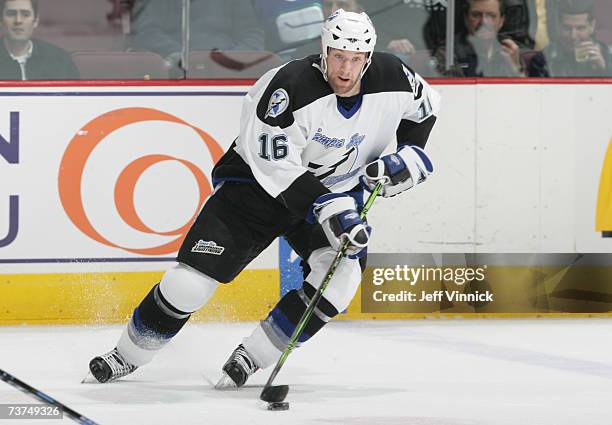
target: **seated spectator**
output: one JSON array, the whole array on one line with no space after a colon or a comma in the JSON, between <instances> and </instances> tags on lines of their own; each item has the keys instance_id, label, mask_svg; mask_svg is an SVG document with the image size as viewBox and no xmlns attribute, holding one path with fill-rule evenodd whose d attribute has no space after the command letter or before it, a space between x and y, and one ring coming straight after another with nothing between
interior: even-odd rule
<instances>
[{"instance_id":1,"label":"seated spectator","mask_svg":"<svg viewBox=\"0 0 612 425\"><path fill-rule=\"evenodd\" d=\"M264 50L264 32L259 23L251 2L242 0L191 0L190 9L190 50L234 50L251 51ZM128 39L128 47L134 49L152 51L167 59L170 67L179 63L182 48L182 0L135 0L132 10L131 35Z\"/></svg>"},{"instance_id":2,"label":"seated spectator","mask_svg":"<svg viewBox=\"0 0 612 425\"><path fill-rule=\"evenodd\" d=\"M542 37L546 32L546 13L545 3L552 0L504 0L504 22L498 33L503 37L510 38L522 49L530 50L534 48L536 36ZM462 11L469 7L468 0L456 0L456 10ZM456 28L460 28L463 24L463 20L462 13L457 13Z\"/></svg>"},{"instance_id":3,"label":"seated spectator","mask_svg":"<svg viewBox=\"0 0 612 425\"><path fill-rule=\"evenodd\" d=\"M524 76L522 69L518 44L510 38L501 36L499 32L504 24L506 5L505 0L467 0L464 15L465 29L457 34L455 40L455 65L448 71L444 69L445 48L440 48L436 54L439 65L439 72L448 76L481 77L519 77Z\"/></svg>"},{"instance_id":4,"label":"seated spectator","mask_svg":"<svg viewBox=\"0 0 612 425\"><path fill-rule=\"evenodd\" d=\"M540 16L542 13L541 7L537 7L539 3L547 0L505 0L504 17L504 23L498 33L503 37L509 37L522 49L532 50L536 44L534 38L538 30L542 30L540 21L543 17L545 22L545 16ZM459 0L458 5L459 10L466 6L467 0Z\"/></svg>"},{"instance_id":5,"label":"seated spectator","mask_svg":"<svg viewBox=\"0 0 612 425\"><path fill-rule=\"evenodd\" d=\"M3 34L0 49L0 79L7 80L38 80L79 79L79 73L70 56L67 52L60 48L44 41L32 38L34 31L38 25L39 20L38 9L38 0L0 0L0 8L2 15L2 24Z\"/></svg>"},{"instance_id":6,"label":"seated spectator","mask_svg":"<svg viewBox=\"0 0 612 425\"><path fill-rule=\"evenodd\" d=\"M581 77L612 76L612 59L607 46L597 40L595 32L596 26L596 20L594 16L594 0L558 0L558 21L556 27L557 33L550 44L544 50L532 58L528 67L528 75L534 77Z\"/></svg>"}]
</instances>

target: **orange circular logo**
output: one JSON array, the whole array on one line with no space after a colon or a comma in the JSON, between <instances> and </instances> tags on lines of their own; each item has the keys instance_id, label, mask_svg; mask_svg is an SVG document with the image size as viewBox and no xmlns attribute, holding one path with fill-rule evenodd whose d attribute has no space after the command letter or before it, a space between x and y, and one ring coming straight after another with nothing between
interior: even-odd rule
<instances>
[{"instance_id":1,"label":"orange circular logo","mask_svg":"<svg viewBox=\"0 0 612 425\"><path fill-rule=\"evenodd\" d=\"M217 162L223 154L223 150L209 134L177 117L161 111L149 108L122 108L104 114L87 123L72 139L68 145L61 161L58 179L59 194L62 205L68 216L75 226L92 239L108 246L119 248L133 253L145 255L161 255L176 252L195 218L203 202L212 191L210 184L203 171L190 161L163 154L156 154L143 156L133 161L122 170L114 185L114 201L118 214L127 225L139 232L167 236L177 236L172 241L160 245L144 248L131 248L113 243L97 231L86 215L81 191L83 175L88 159L95 148L113 131L132 124L147 121L163 121L181 124L191 128L197 133L210 152L213 162ZM165 232L155 231L144 223L137 213L134 198L135 187L142 174L150 167L163 161L177 161L191 171L197 182L199 189L199 198L198 207L187 223L177 229Z\"/></svg>"}]
</instances>

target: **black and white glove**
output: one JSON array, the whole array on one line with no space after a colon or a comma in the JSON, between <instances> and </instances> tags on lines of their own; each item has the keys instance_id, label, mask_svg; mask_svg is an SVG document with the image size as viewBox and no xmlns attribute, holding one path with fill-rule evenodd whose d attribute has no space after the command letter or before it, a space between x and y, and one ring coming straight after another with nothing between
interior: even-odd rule
<instances>
[{"instance_id":1,"label":"black and white glove","mask_svg":"<svg viewBox=\"0 0 612 425\"><path fill-rule=\"evenodd\" d=\"M384 156L370 163L366 166L364 175L359 178L365 189L371 192L378 181L382 180L383 184L380 194L384 197L389 197L394 196L423 182L433 171L433 166L431 161L423 149L414 145L408 146L404 145L395 153Z\"/></svg>"},{"instance_id":2,"label":"black and white glove","mask_svg":"<svg viewBox=\"0 0 612 425\"><path fill-rule=\"evenodd\" d=\"M318 197L313 204L311 208L311 212L307 220L312 223L316 222L320 223L331 245L334 249L338 249L345 241L349 242L347 253L352 258L360 256L369 243L372 228L361 219L357 209L357 205L355 199L346 194L340 193L328 193Z\"/></svg>"}]
</instances>

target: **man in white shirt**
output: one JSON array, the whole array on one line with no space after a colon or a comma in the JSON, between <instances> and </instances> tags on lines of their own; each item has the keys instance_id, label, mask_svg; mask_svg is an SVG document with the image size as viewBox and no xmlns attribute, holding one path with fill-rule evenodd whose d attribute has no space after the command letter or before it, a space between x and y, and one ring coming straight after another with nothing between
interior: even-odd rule
<instances>
[{"instance_id":1,"label":"man in white shirt","mask_svg":"<svg viewBox=\"0 0 612 425\"><path fill-rule=\"evenodd\" d=\"M66 51L49 43L33 38L33 34L39 22L38 7L38 0L0 0L1 20L3 32L2 41L0 47L0 79L10 80L71 79L79 79L79 73L70 56Z\"/></svg>"}]
</instances>

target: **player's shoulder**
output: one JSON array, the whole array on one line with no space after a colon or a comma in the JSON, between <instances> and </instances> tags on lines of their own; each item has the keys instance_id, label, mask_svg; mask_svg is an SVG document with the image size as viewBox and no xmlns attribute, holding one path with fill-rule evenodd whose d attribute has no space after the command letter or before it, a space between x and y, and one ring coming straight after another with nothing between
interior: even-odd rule
<instances>
[{"instance_id":1,"label":"player's shoulder","mask_svg":"<svg viewBox=\"0 0 612 425\"><path fill-rule=\"evenodd\" d=\"M275 70L264 90L257 108L257 114L261 120L273 125L284 127L294 121L290 117L291 113L309 105L321 98L333 93L330 87L324 79L320 69L319 55L313 55L304 58L292 61Z\"/></svg>"},{"instance_id":2,"label":"player's shoulder","mask_svg":"<svg viewBox=\"0 0 612 425\"><path fill-rule=\"evenodd\" d=\"M270 82L267 88L268 91L273 91L279 88L284 89L291 98L291 109L295 111L311 103L321 97L326 96L332 93L331 89L324 79L320 69L320 60L319 55L312 55L304 58L291 61L279 69Z\"/></svg>"},{"instance_id":3,"label":"player's shoulder","mask_svg":"<svg viewBox=\"0 0 612 425\"><path fill-rule=\"evenodd\" d=\"M372 62L364 77L367 81L365 89L366 93L395 92L415 92L416 84L416 73L396 56L392 54L381 52L374 52L372 58Z\"/></svg>"}]
</instances>

